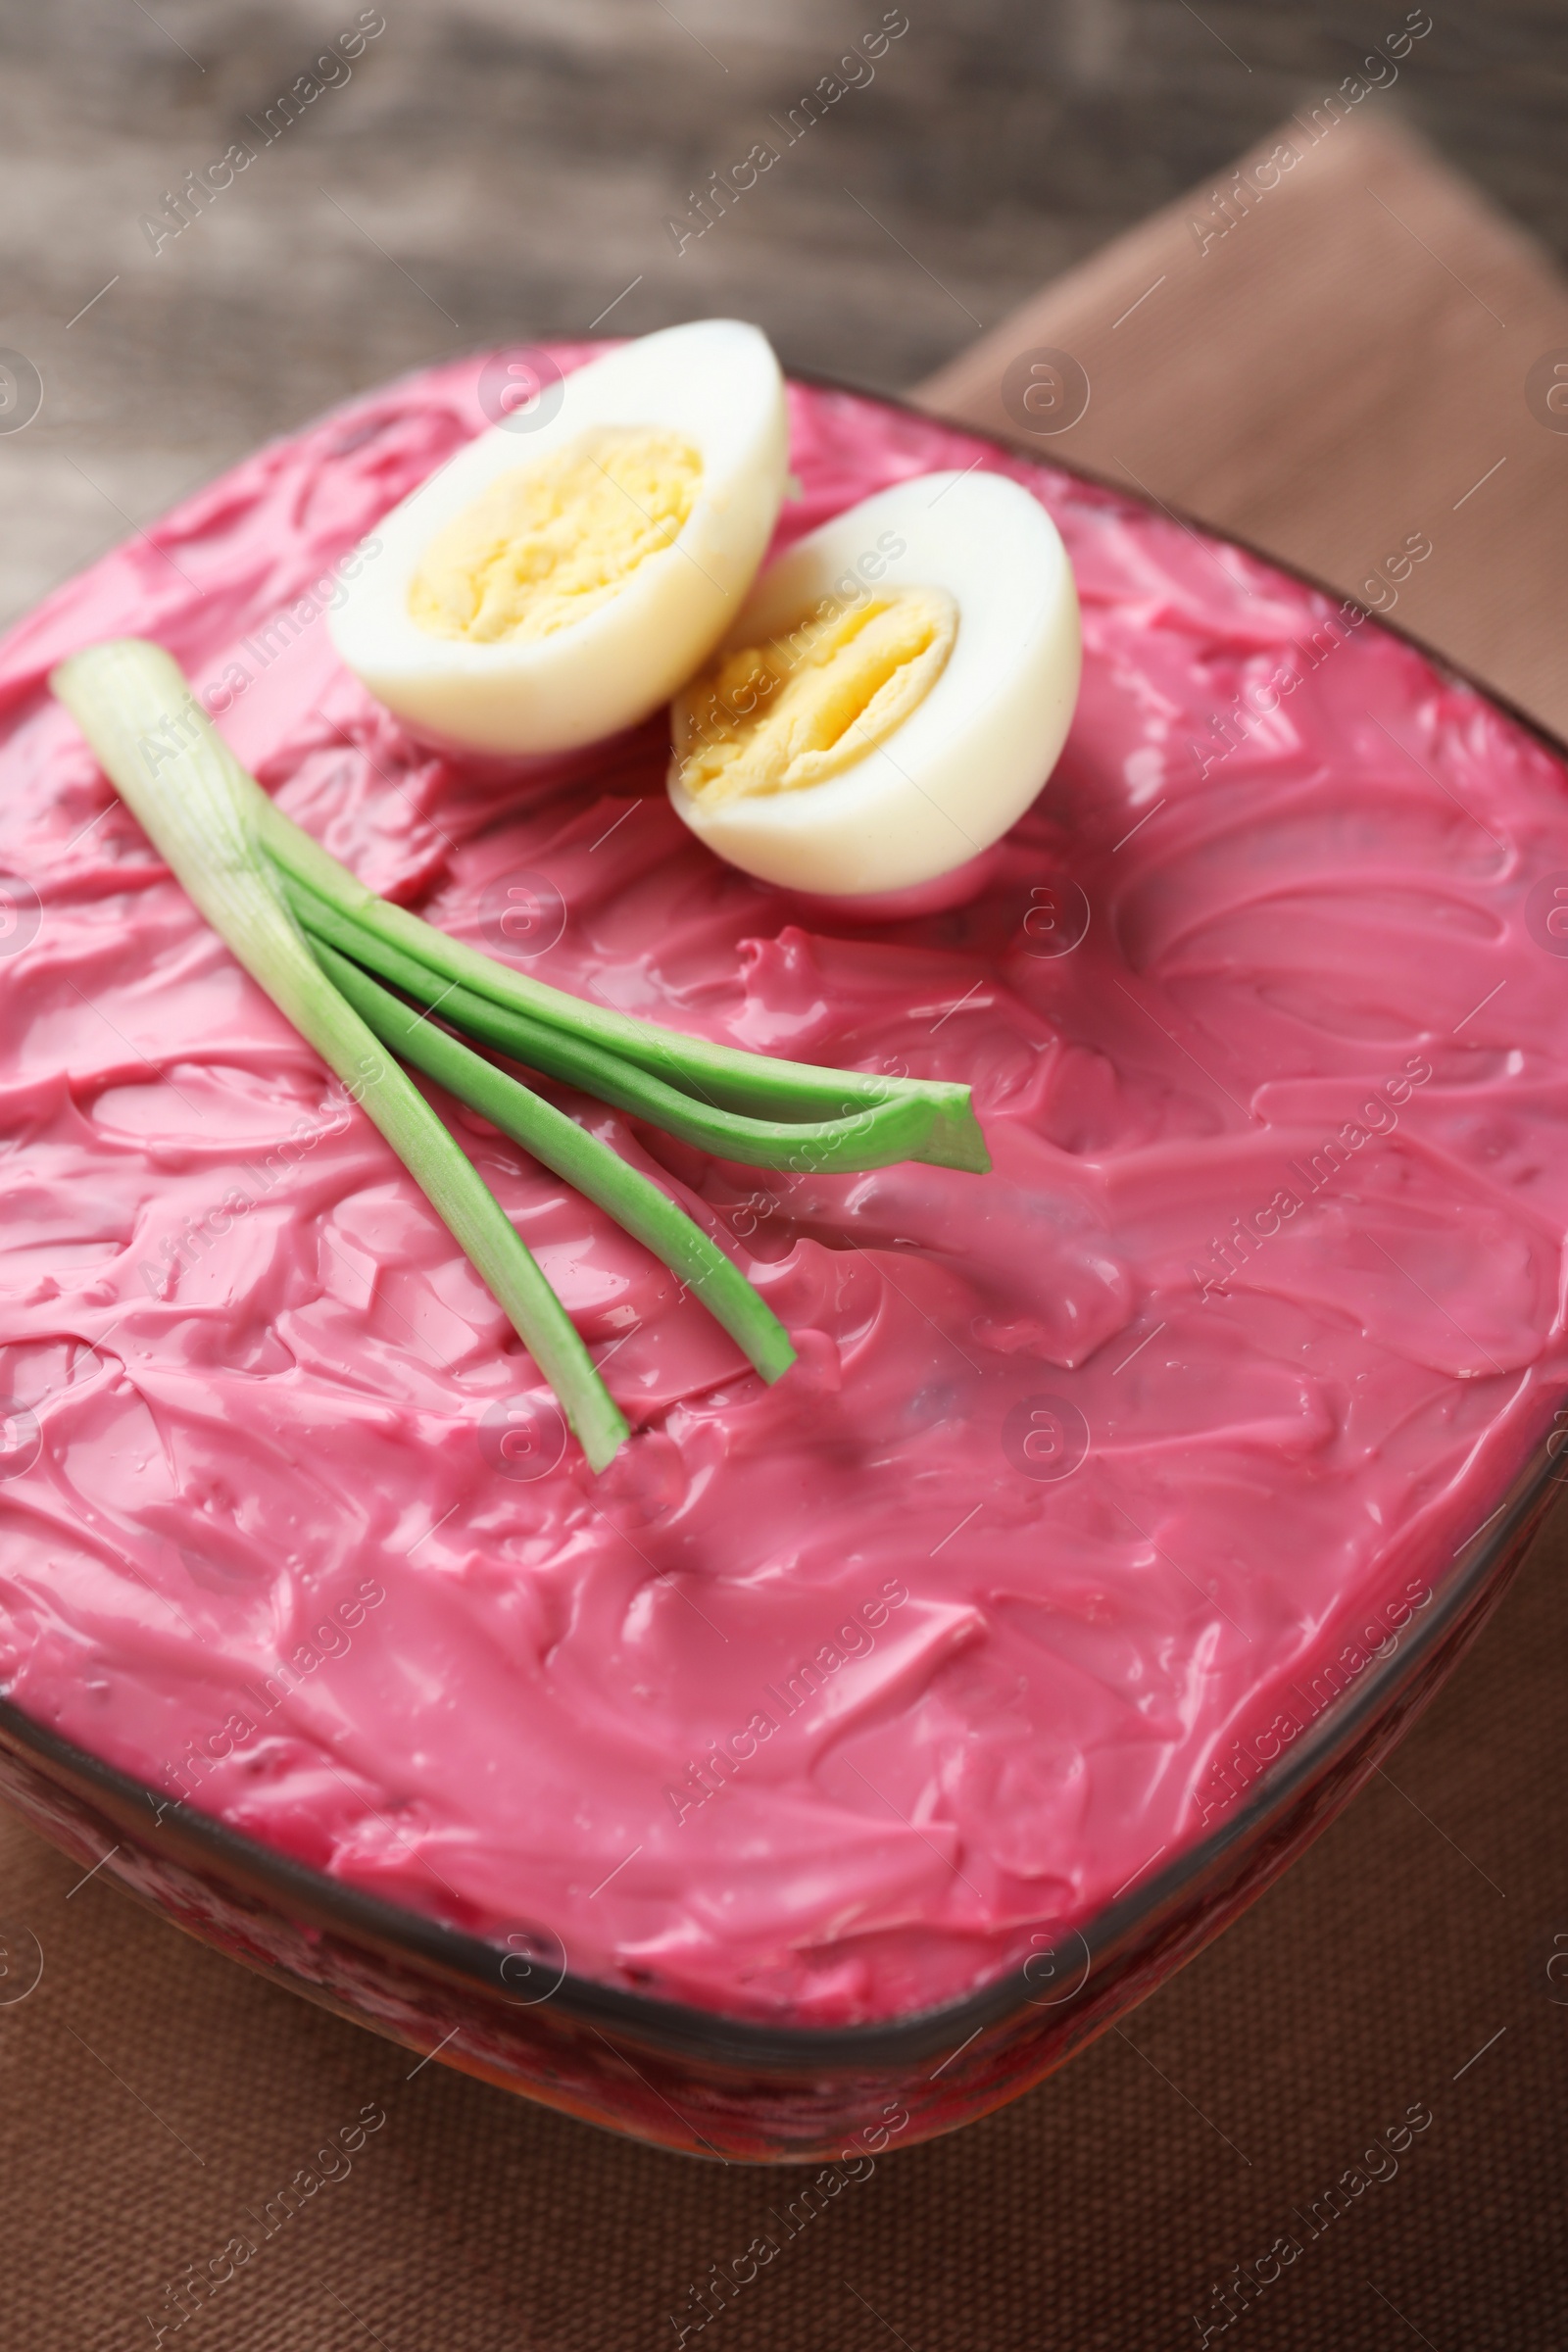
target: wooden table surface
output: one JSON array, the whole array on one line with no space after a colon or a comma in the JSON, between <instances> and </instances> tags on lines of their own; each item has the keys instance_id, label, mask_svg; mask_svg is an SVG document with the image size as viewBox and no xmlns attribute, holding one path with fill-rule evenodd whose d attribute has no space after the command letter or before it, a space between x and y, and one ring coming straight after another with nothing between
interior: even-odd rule
<instances>
[{"instance_id":1,"label":"wooden table surface","mask_svg":"<svg viewBox=\"0 0 1568 2352\"><path fill-rule=\"evenodd\" d=\"M906 0L909 29L794 144L775 125L883 16L882 0L384 0L385 29L271 142L253 126L361 11L247 0L0 0L0 208L7 248L0 342L39 370L44 406L21 431L0 412L0 618L269 435L395 371L493 341L653 325L726 310L765 324L786 363L893 389L932 370L1054 273L1220 168L1289 112L1320 102L1407 13L1397 0ZM797 2265L723 2343L909 2344L912 2352L1193 2343L1188 2316L1415 2092L1446 2102L1414 2185L1383 2191L1246 2325L1245 2345L1554 2348L1563 2343L1559 1960L1568 1886L1541 1793L1564 1787L1562 1519L1473 1660L1355 1811L1123 2039L1110 2035L1045 2094L904 2162L823 2262ZM310 2241L179 2344L282 2348L375 2342L626 2346L661 2341L669 2300L755 2228L763 2186L608 2143L436 2066L421 2070L126 1910L118 1892L9 1835L6 1900L44 1926L55 2010L4 2011L32 2029L5 2048L8 2290L28 2352L138 2343L160 2281L223 2238L237 2202L298 2162L301 2083L349 2114L371 2089L408 2102L382 2187L367 2168L318 2291ZM1559 256L1568 252L1563 148L1568 19L1560 0L1430 0L1434 23L1386 97ZM767 138L783 150L755 191L677 251L692 189ZM143 220L239 140L257 152L236 182L155 252ZM159 2124L115 2067L200 2119L201 2175L169 2173ZM80 2096L51 2107L72 2016L91 2034ZM1195 2104L1211 2081L1244 2085L1222 2111L1235 2142ZM1108 2280L1145 2318L1112 2334Z\"/></svg>"},{"instance_id":2,"label":"wooden table surface","mask_svg":"<svg viewBox=\"0 0 1568 2352\"><path fill-rule=\"evenodd\" d=\"M1320 99L1405 17L1399 0L1343 7L1321 0L394 0L363 13L383 28L267 144L254 126L362 11L247 0L5 0L0 9L0 188L8 248L0 345L25 355L43 379L43 409L24 430L0 431L0 619L16 615L49 586L260 440L390 372L491 341L584 332L640 331L685 317L730 311L765 324L786 363L894 388L933 368L1045 279L1209 172L1293 108ZM1435 21L1387 97L1559 253L1568 250L1568 189L1559 164L1568 69L1568 20L1556 0L1433 0ZM240 141L256 160L177 235L156 241L163 199ZM906 25L816 121L786 144L791 109L883 22ZM690 194L764 140L780 151L756 187L699 237Z\"/></svg>"}]
</instances>

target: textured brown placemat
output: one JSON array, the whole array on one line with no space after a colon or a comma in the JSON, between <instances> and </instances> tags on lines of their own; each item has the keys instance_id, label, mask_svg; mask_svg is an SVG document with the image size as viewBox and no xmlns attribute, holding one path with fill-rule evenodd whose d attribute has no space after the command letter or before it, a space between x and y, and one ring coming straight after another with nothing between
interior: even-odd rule
<instances>
[{"instance_id":1,"label":"textured brown placemat","mask_svg":"<svg viewBox=\"0 0 1568 2352\"><path fill-rule=\"evenodd\" d=\"M887 2161L752 2283L701 2340L740 2352L1081 2352L1219 2343L1308 2352L1559 2347L1568 2335L1563 2191L1568 1992L1566 1849L1565 1525L1559 1516L1471 1659L1371 1788L1282 1884L1198 1962L1053 2082L964 2134ZM6 2341L31 2352L118 2352L157 2342L238 2351L621 2352L679 2343L671 2318L711 2264L745 2248L787 2183L643 2151L511 2099L339 2023L184 1939L0 1817L0 1907L13 1973L0 1979L0 2239ZM1153 343L1105 340L1173 253L1156 221L1055 288L1001 360L1044 343L1071 349L1092 378L1092 409L1059 444L1109 469L1116 457L1157 487L1354 583L1396 522L1432 535L1420 585L1396 610L1550 710L1549 630L1507 642L1494 614L1560 601L1564 555L1534 507L1475 497L1450 526L1434 522L1494 412L1464 370L1478 349L1420 240L1498 300L1479 252L1548 293L1538 263L1414 150L1367 144L1353 120L1323 140L1319 178L1303 167L1228 242L1228 257ZM294 2216L266 2233L266 2202L346 2126L384 2117ZM177 2329L168 2286L239 2235L257 2251ZM1358 193L1377 171L1397 175L1407 277ZM1568 457L1558 435L1534 426L1490 487ZM945 379L978 416L999 373L996 339L967 383ZM1285 275L1264 230L1306 258ZM32 1949L43 1974L21 2000Z\"/></svg>"},{"instance_id":2,"label":"textured brown placemat","mask_svg":"<svg viewBox=\"0 0 1568 2352\"><path fill-rule=\"evenodd\" d=\"M1560 733L1568 721L1568 284L1536 245L1396 125L1392 100L1371 89L1363 101L1308 104L1215 183L1198 188L1053 285L921 387L930 406L997 431L1037 435L1039 448L1143 487L1359 595L1478 672ZM1053 415L1056 378L1036 377L1034 416L1020 405L1029 389L1026 353L1064 353L1088 380L1066 377ZM1409 538L1429 540L1430 557L1401 561Z\"/></svg>"}]
</instances>

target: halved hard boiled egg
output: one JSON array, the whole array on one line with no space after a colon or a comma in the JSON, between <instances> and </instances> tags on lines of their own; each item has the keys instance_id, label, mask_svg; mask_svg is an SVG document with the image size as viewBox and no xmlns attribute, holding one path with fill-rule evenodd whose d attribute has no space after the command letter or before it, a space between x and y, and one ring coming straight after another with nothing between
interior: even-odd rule
<instances>
[{"instance_id":1,"label":"halved hard boiled egg","mask_svg":"<svg viewBox=\"0 0 1568 2352\"><path fill-rule=\"evenodd\" d=\"M378 546L329 623L339 658L414 731L456 745L509 755L569 750L637 723L669 699L733 623L771 537L786 480L787 421L781 371L765 336L752 325L718 318L676 326L640 339L565 376L556 412L503 421L474 440L377 525Z\"/></svg>"},{"instance_id":2,"label":"halved hard boiled egg","mask_svg":"<svg viewBox=\"0 0 1568 2352\"><path fill-rule=\"evenodd\" d=\"M803 539L766 570L710 663L674 700L668 792L679 816L720 857L766 882L822 896L856 898L907 890L962 866L998 840L1034 801L1055 762L1074 712L1081 663L1078 603L1070 564L1054 524L1027 490L1002 474L976 471L918 476L863 501Z\"/></svg>"}]
</instances>

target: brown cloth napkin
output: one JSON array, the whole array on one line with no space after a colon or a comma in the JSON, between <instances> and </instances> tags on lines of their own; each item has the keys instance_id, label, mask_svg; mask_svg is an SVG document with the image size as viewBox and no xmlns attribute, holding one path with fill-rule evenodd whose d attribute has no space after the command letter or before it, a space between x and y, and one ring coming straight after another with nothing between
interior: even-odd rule
<instances>
[{"instance_id":1,"label":"brown cloth napkin","mask_svg":"<svg viewBox=\"0 0 1568 2352\"><path fill-rule=\"evenodd\" d=\"M1056 282L919 388L924 404L1152 493L1281 557L1385 612L1561 734L1568 722L1568 285L1529 238L1372 108L1390 104L1374 90L1353 115L1305 108L1221 178L1163 211ZM1028 410L1028 352L1065 356L1079 374L1046 359ZM1431 540L1431 557L1412 562L1404 553L1412 536Z\"/></svg>"},{"instance_id":2,"label":"brown cloth napkin","mask_svg":"<svg viewBox=\"0 0 1568 2352\"><path fill-rule=\"evenodd\" d=\"M1382 1775L1286 1879L1203 1956L1052 2082L957 2136L882 2161L693 2343L744 2352L1151 2352L1206 2341L1262 2352L1558 2347L1568 2331L1563 2176L1568 2149L1568 1712L1561 1700L1568 1620L1559 1516L1467 1662ZM0 2215L7 2342L23 2352L119 2352L161 2343L203 2352L635 2352L676 2350L690 2287L760 2233L789 2180L645 2151L508 2097L342 2023L190 1942L9 1822L0 1829ZM1003 375L1053 400L1090 383L1083 419L1038 444L1151 487L1357 590L1413 532L1432 540L1392 610L1544 715L1568 724L1568 685L1552 656L1566 564L1552 513L1568 438L1525 404L1526 368L1568 335L1565 294L1520 237L1412 145L1352 117L1320 133L1285 125L1303 157L1203 252L1189 220L1221 221L1208 188L1117 243L925 389L937 404L1004 426ZM325 2142L367 2114L385 2119L204 2307L176 2329L168 2286L222 2250Z\"/></svg>"}]
</instances>

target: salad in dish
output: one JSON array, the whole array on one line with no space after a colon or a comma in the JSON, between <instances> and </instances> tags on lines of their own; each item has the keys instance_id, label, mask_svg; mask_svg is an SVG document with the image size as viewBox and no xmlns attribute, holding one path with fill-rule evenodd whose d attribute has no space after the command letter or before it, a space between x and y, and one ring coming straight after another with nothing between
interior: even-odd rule
<instances>
[{"instance_id":1,"label":"salad in dish","mask_svg":"<svg viewBox=\"0 0 1568 2352\"><path fill-rule=\"evenodd\" d=\"M907 2014L983 1984L1199 1839L1428 1606L1435 1572L1492 1512L1562 1393L1567 1075L1547 893L1568 864L1563 767L1530 733L1361 616L1237 551L1224 561L1149 508L873 399L779 382L754 329L724 327L750 405L639 406L640 351L564 350L551 433L490 429L469 361L375 392L253 459L52 598L0 648L0 866L15 919L0 965L3 1164L0 1682L16 1707L143 1781L154 1805L197 1808L339 1880L494 1938L545 1921L577 1973L730 2013L830 2025ZM616 361L623 392L572 424L571 390ZM624 596L670 621L612 655ZM407 634L361 629L374 592Z\"/></svg>"}]
</instances>

